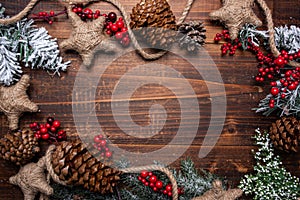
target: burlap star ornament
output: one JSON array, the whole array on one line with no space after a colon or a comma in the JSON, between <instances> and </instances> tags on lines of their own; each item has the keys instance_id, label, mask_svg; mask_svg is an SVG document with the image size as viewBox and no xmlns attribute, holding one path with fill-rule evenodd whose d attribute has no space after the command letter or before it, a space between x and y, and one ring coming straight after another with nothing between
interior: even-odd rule
<instances>
[{"instance_id":1,"label":"burlap star ornament","mask_svg":"<svg viewBox=\"0 0 300 200\"><path fill-rule=\"evenodd\" d=\"M26 91L29 85L30 77L27 75L23 75L19 82L14 85L8 87L4 86L0 86L0 112L3 112L8 118L9 123L9 127L12 131L13 130L17 129L18 127L19 118L23 112L37 112L38 110L38 106L34 103L30 101L27 94L26 95Z\"/></svg>"},{"instance_id":2,"label":"burlap star ornament","mask_svg":"<svg viewBox=\"0 0 300 200\"><path fill-rule=\"evenodd\" d=\"M78 52L82 58L83 64L87 67L91 65L95 53L99 51L108 52L113 52L116 48L114 44L108 41L108 37L104 34L103 30L105 21L105 16L100 16L99 18L92 21L82 21L79 16L72 11L72 6L68 4L68 14L71 21L73 27L71 36L60 44L60 47L64 50L74 50Z\"/></svg>"},{"instance_id":3,"label":"burlap star ornament","mask_svg":"<svg viewBox=\"0 0 300 200\"><path fill-rule=\"evenodd\" d=\"M254 0L223 0L223 7L216 11L210 13L209 15L212 20L219 20L224 22L229 30L230 35L232 39L236 39L241 28L247 23L253 24L257 26L261 26L262 24L261 20L256 16L252 9L252 8L254 4Z\"/></svg>"},{"instance_id":4,"label":"burlap star ornament","mask_svg":"<svg viewBox=\"0 0 300 200\"><path fill-rule=\"evenodd\" d=\"M243 195L243 191L239 189L235 189L223 190L222 183L220 180L217 180L213 182L213 187L209 191L205 192L202 196L194 198L193 200L234 200Z\"/></svg>"}]
</instances>

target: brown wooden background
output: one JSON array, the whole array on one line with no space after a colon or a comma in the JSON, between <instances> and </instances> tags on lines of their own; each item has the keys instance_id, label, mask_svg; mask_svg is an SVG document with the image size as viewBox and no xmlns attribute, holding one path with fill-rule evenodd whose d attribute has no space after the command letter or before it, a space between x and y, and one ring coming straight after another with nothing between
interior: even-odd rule
<instances>
[{"instance_id":1,"label":"brown wooden background","mask_svg":"<svg viewBox=\"0 0 300 200\"><path fill-rule=\"evenodd\" d=\"M201 76L186 61L175 55L169 54L155 62L167 65L181 72L190 83L197 94L201 111L201 119L197 135L190 147L176 162L172 163L172 167L178 167L180 158L191 157L198 168L206 169L220 176L226 177L235 187L243 174L251 172L253 164L251 151L254 147L251 138L256 127L267 128L276 117L265 117L250 111L266 93L268 87L256 87L252 77L257 73L255 56L250 53L238 51L234 57L226 56L220 57L220 45L214 44L213 39L214 35L222 30L221 26L211 22L207 17L210 12L219 8L222 3L218 0L204 1L196 0L187 20L204 20L207 30L207 42L205 48L216 63L224 81L227 99L227 115L222 134L216 145L206 158L201 159L197 156L208 126L211 106L207 89L201 80ZM152 151L166 145L176 134L180 120L180 108L175 96L171 91L164 87L154 84L141 87L132 96L130 106L131 117L138 125L147 125L149 121L148 110L150 106L157 103L163 105L167 111L168 117L166 124L160 134L150 139L144 140L127 136L118 128L113 119L110 107L111 94L116 83L126 71L138 65L147 63L133 52L120 58L107 68L99 84L96 99L100 102L96 111L99 121L109 138L122 148L133 151ZM31 121L44 122L48 116L53 116L62 121L63 126L68 130L69 136L74 136L76 132L72 114L72 91L75 78L81 63L80 58L75 52L61 54L65 60L71 60L72 64L67 73L62 73L61 77L51 78L45 71L25 69L25 73L30 74L32 78L31 86L28 92L32 100L38 104L41 112L33 114L25 114L21 119L21 127L29 125ZM289 0L275 1L267 0L267 3L273 12L275 25L293 24L300 25L300 0ZM8 178L17 172L18 168L0 159L0 199L22 199L21 191L8 183ZM37 25L45 26L51 35L61 41L69 36L71 27L69 21L64 17L60 17L52 26L42 22ZM288 154L280 153L287 168L296 176L300 177L300 154ZM0 1L7 9L7 14L12 15L19 12L30 0L24 0L12 1L8 0ZM39 2L32 12L47 11L53 10L58 11L63 10L63 6L52 0ZM185 1L169 1L177 18L181 15ZM104 2L91 5L100 9L102 13L106 13L117 10ZM0 114L0 131L3 136L8 130L6 116ZM119 0L125 7L128 13L138 0ZM264 19L259 8L254 8L260 18ZM92 73L86 76L98 76ZM183 124L189 129L189 124Z\"/></svg>"}]
</instances>

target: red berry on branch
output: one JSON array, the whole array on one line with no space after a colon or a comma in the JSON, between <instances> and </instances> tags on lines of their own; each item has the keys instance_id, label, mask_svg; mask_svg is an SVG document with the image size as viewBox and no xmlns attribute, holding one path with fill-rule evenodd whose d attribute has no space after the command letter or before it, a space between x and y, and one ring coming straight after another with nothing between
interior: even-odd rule
<instances>
[{"instance_id":1,"label":"red berry on branch","mask_svg":"<svg viewBox=\"0 0 300 200\"><path fill-rule=\"evenodd\" d=\"M285 93L281 94L281 98L283 99L287 96L284 94Z\"/></svg>"},{"instance_id":2,"label":"red berry on branch","mask_svg":"<svg viewBox=\"0 0 300 200\"><path fill-rule=\"evenodd\" d=\"M49 13L50 16L54 16L55 14L55 12L51 10Z\"/></svg>"},{"instance_id":3,"label":"red berry on branch","mask_svg":"<svg viewBox=\"0 0 300 200\"><path fill-rule=\"evenodd\" d=\"M123 33L122 32L118 32L115 34L115 38L118 40L122 40L123 36Z\"/></svg>"},{"instance_id":4,"label":"red berry on branch","mask_svg":"<svg viewBox=\"0 0 300 200\"><path fill-rule=\"evenodd\" d=\"M270 108L274 108L274 103L270 103L269 106Z\"/></svg>"},{"instance_id":5,"label":"red berry on branch","mask_svg":"<svg viewBox=\"0 0 300 200\"><path fill-rule=\"evenodd\" d=\"M148 175L149 176L153 176L153 172L149 172Z\"/></svg>"},{"instance_id":6,"label":"red berry on branch","mask_svg":"<svg viewBox=\"0 0 300 200\"><path fill-rule=\"evenodd\" d=\"M288 87L289 90L295 90L296 88L297 87L295 83L291 83Z\"/></svg>"},{"instance_id":7,"label":"red berry on branch","mask_svg":"<svg viewBox=\"0 0 300 200\"><path fill-rule=\"evenodd\" d=\"M38 139L42 138L41 137L41 135L36 133L33 135Z\"/></svg>"},{"instance_id":8,"label":"red berry on branch","mask_svg":"<svg viewBox=\"0 0 300 200\"><path fill-rule=\"evenodd\" d=\"M274 96L278 95L279 91L280 90L276 87L272 87L274 88L271 88L271 94Z\"/></svg>"},{"instance_id":9,"label":"red berry on branch","mask_svg":"<svg viewBox=\"0 0 300 200\"><path fill-rule=\"evenodd\" d=\"M172 186L169 184L168 184L165 189L168 191L172 191Z\"/></svg>"},{"instance_id":10,"label":"red berry on branch","mask_svg":"<svg viewBox=\"0 0 300 200\"><path fill-rule=\"evenodd\" d=\"M167 190L163 190L163 194L167 195L168 191Z\"/></svg>"},{"instance_id":11,"label":"red berry on branch","mask_svg":"<svg viewBox=\"0 0 300 200\"><path fill-rule=\"evenodd\" d=\"M149 187L153 188L155 185L155 183L151 182L150 181Z\"/></svg>"},{"instance_id":12,"label":"red berry on branch","mask_svg":"<svg viewBox=\"0 0 300 200\"><path fill-rule=\"evenodd\" d=\"M284 59L283 58L279 56L274 62L276 65L281 66L285 64Z\"/></svg>"},{"instance_id":13,"label":"red berry on branch","mask_svg":"<svg viewBox=\"0 0 300 200\"><path fill-rule=\"evenodd\" d=\"M94 142L96 143L100 143L102 140L98 135L94 137Z\"/></svg>"},{"instance_id":14,"label":"red berry on branch","mask_svg":"<svg viewBox=\"0 0 300 200\"><path fill-rule=\"evenodd\" d=\"M107 158L111 158L112 156L112 152L109 151L105 152L106 159Z\"/></svg>"},{"instance_id":15,"label":"red berry on branch","mask_svg":"<svg viewBox=\"0 0 300 200\"><path fill-rule=\"evenodd\" d=\"M157 192L158 190L158 188L156 187L154 187L152 188L154 192Z\"/></svg>"},{"instance_id":16,"label":"red berry on branch","mask_svg":"<svg viewBox=\"0 0 300 200\"><path fill-rule=\"evenodd\" d=\"M142 178L146 178L148 175L149 174L148 171L141 171L140 175Z\"/></svg>"},{"instance_id":17,"label":"red berry on branch","mask_svg":"<svg viewBox=\"0 0 300 200\"><path fill-rule=\"evenodd\" d=\"M110 21L114 23L116 21L117 17L116 13L114 12L110 12L107 16Z\"/></svg>"},{"instance_id":18,"label":"red berry on branch","mask_svg":"<svg viewBox=\"0 0 300 200\"><path fill-rule=\"evenodd\" d=\"M124 22L119 20L119 21L116 22L117 27L120 29L122 29L124 26Z\"/></svg>"},{"instance_id":19,"label":"red berry on branch","mask_svg":"<svg viewBox=\"0 0 300 200\"><path fill-rule=\"evenodd\" d=\"M164 186L163 185L162 181L158 180L155 184L155 187L159 189L160 189Z\"/></svg>"},{"instance_id":20,"label":"red berry on branch","mask_svg":"<svg viewBox=\"0 0 300 200\"><path fill-rule=\"evenodd\" d=\"M56 128L52 126L50 129L51 132L54 133L55 133L57 129Z\"/></svg>"},{"instance_id":21,"label":"red berry on branch","mask_svg":"<svg viewBox=\"0 0 300 200\"><path fill-rule=\"evenodd\" d=\"M168 192L167 195L170 197L172 197L172 192Z\"/></svg>"},{"instance_id":22,"label":"red berry on branch","mask_svg":"<svg viewBox=\"0 0 300 200\"><path fill-rule=\"evenodd\" d=\"M45 126L48 130L49 129L51 128L51 125L48 123L46 123Z\"/></svg>"},{"instance_id":23,"label":"red berry on branch","mask_svg":"<svg viewBox=\"0 0 300 200\"><path fill-rule=\"evenodd\" d=\"M46 134L43 134L42 137L43 140L47 140L51 137L50 136L47 132Z\"/></svg>"},{"instance_id":24,"label":"red berry on branch","mask_svg":"<svg viewBox=\"0 0 300 200\"><path fill-rule=\"evenodd\" d=\"M42 127L40 130L41 134L45 134L48 133L48 129L46 127Z\"/></svg>"},{"instance_id":25,"label":"red berry on branch","mask_svg":"<svg viewBox=\"0 0 300 200\"><path fill-rule=\"evenodd\" d=\"M101 139L100 144L102 147L106 146L107 143L106 140L102 140Z\"/></svg>"},{"instance_id":26,"label":"red berry on branch","mask_svg":"<svg viewBox=\"0 0 300 200\"><path fill-rule=\"evenodd\" d=\"M142 179L142 177L140 176L138 176L138 180L141 181Z\"/></svg>"},{"instance_id":27,"label":"red berry on branch","mask_svg":"<svg viewBox=\"0 0 300 200\"><path fill-rule=\"evenodd\" d=\"M56 128L59 128L61 124L60 125L60 121L56 120L54 120L52 126Z\"/></svg>"},{"instance_id":28,"label":"red berry on branch","mask_svg":"<svg viewBox=\"0 0 300 200\"><path fill-rule=\"evenodd\" d=\"M152 175L149 179L150 182L152 183L156 183L157 179L158 178L154 175Z\"/></svg>"},{"instance_id":29,"label":"red berry on branch","mask_svg":"<svg viewBox=\"0 0 300 200\"><path fill-rule=\"evenodd\" d=\"M118 30L119 29L117 25L115 24L113 24L110 28L112 32L116 33Z\"/></svg>"}]
</instances>

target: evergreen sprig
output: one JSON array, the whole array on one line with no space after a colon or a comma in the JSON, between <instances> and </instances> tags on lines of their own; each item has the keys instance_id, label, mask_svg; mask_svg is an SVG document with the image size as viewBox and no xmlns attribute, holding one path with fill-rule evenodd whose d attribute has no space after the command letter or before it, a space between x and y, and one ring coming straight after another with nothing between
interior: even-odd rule
<instances>
[{"instance_id":1,"label":"evergreen sprig","mask_svg":"<svg viewBox=\"0 0 300 200\"><path fill-rule=\"evenodd\" d=\"M255 152L254 157L256 161L256 165L254 167L254 174L245 175L241 180L239 187L241 189L248 195L253 195L255 200L262 200L266 199L273 200L296 199L300 194L300 185L299 178L293 176L283 167L279 157L274 154L274 149L269 138L269 134L266 132L262 133L258 128L256 131L256 135L254 136L256 145L260 148Z\"/></svg>"},{"instance_id":2,"label":"evergreen sprig","mask_svg":"<svg viewBox=\"0 0 300 200\"><path fill-rule=\"evenodd\" d=\"M0 70L0 83L6 85L10 85L19 80L22 73L22 70L19 63L23 63L26 67L30 67L33 69L38 69L40 68L45 70L50 71L54 74L60 74L59 71L66 71L68 66L71 62L63 62L61 57L59 56L59 52L58 45L55 39L50 36L47 31L44 27L38 28L32 24L35 22L31 20L24 19L19 21L14 24L8 25L0 25L0 41L1 39L0 48L0 63L1 61ZM3 14L5 10L0 3L0 19L5 17Z\"/></svg>"}]
</instances>

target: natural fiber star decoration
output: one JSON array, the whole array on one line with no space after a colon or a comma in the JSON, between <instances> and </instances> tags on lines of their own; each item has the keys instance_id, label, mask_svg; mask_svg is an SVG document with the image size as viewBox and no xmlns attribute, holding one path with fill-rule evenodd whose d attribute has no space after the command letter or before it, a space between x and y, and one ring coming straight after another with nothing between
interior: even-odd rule
<instances>
[{"instance_id":1,"label":"natural fiber star decoration","mask_svg":"<svg viewBox=\"0 0 300 200\"><path fill-rule=\"evenodd\" d=\"M254 0L223 0L223 7L216 11L210 13L209 15L211 19L215 20L219 20L224 22L228 28L230 33L231 39L236 39L241 28L247 23L253 24L257 26L261 26L262 24L261 20L256 16L252 9L254 2Z\"/></svg>"},{"instance_id":2,"label":"natural fiber star decoration","mask_svg":"<svg viewBox=\"0 0 300 200\"><path fill-rule=\"evenodd\" d=\"M60 45L61 48L65 50L74 50L78 52L82 58L84 66L90 66L94 57L94 54L99 51L108 52L112 52L116 48L114 44L108 41L108 37L106 37L103 31L105 20L105 16L100 16L99 18L92 21L82 21L79 16L78 16L70 9L72 9L70 4L68 7L68 14L72 24L73 28L72 33L69 39L64 40Z\"/></svg>"},{"instance_id":3,"label":"natural fiber star decoration","mask_svg":"<svg viewBox=\"0 0 300 200\"><path fill-rule=\"evenodd\" d=\"M30 77L27 75L23 75L19 82L14 85L9 87L1 86L0 89L0 112L4 112L5 115L7 115L9 123L9 127L12 131L13 130L17 129L18 127L19 118L23 112L37 112L38 110L38 106L34 103L30 101L27 94L26 95L26 91L29 85Z\"/></svg>"},{"instance_id":4,"label":"natural fiber star decoration","mask_svg":"<svg viewBox=\"0 0 300 200\"><path fill-rule=\"evenodd\" d=\"M242 196L243 192L241 189L231 189L227 190L227 191L222 188L222 182L219 180L217 180L213 182L213 187L209 191L205 192L202 196L194 198L193 200L234 200L239 197Z\"/></svg>"}]
</instances>

